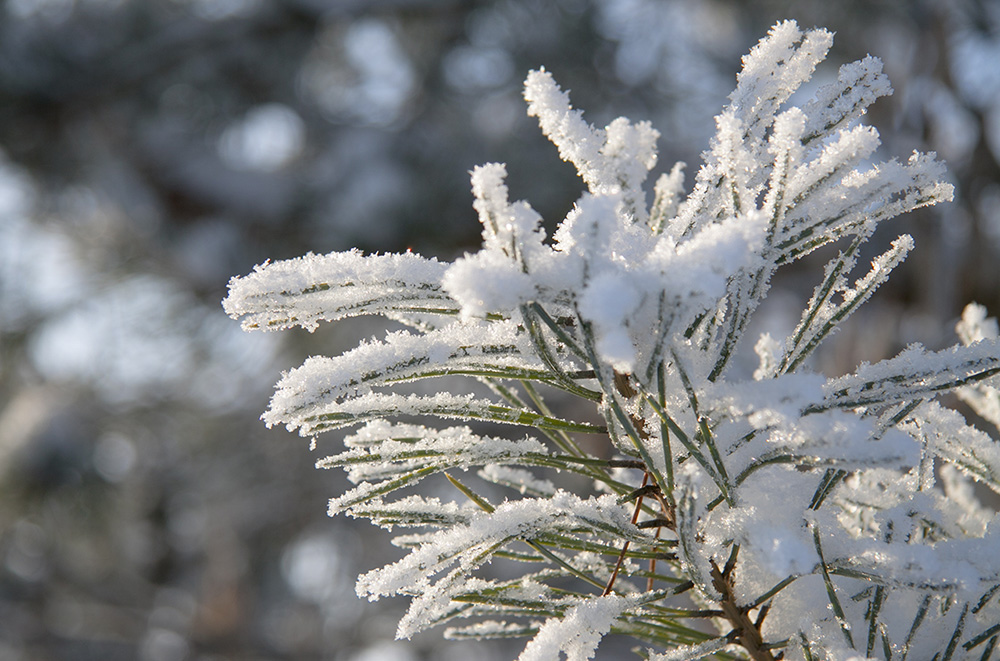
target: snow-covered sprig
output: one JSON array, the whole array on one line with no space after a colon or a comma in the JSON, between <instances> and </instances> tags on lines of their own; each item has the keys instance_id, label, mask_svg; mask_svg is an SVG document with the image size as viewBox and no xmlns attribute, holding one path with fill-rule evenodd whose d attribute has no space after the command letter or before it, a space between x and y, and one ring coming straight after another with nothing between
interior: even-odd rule
<instances>
[{"instance_id":1,"label":"snow-covered sprig","mask_svg":"<svg viewBox=\"0 0 1000 661\"><path fill-rule=\"evenodd\" d=\"M886 219L951 197L942 166L928 153L877 163L878 132L858 121L874 101L892 91L876 57L846 65L800 107L789 102L811 79L833 43L830 32L778 23L746 58L689 194L684 191L684 163L659 176L648 206L644 181L657 162L655 129L620 118L601 128L590 125L546 70L531 72L524 85L528 111L587 187L550 238L528 202L510 200L504 164L487 164L472 172L473 204L482 225L482 248L449 264L411 254L366 256L356 251L265 264L231 283L225 310L249 329L306 328L356 315L381 315L409 326L334 357L314 357L282 376L264 419L313 438L326 431L351 427L346 450L318 461L318 467L345 469L355 486L330 501L330 511L410 530L394 540L408 555L360 577L357 593L372 599L401 594L413 598L397 633L403 637L445 622L451 639L530 638L519 659L592 659L604 634L626 634L644 643L639 655L652 659L749 658L990 658L1000 643L1000 523L972 486L1000 494L1000 443L948 406L952 392L989 424L1000 428L1000 340L996 323L981 306L968 306L957 329L962 345L934 352L917 346L834 379L807 371L811 355L876 291L915 246L903 233L858 276L855 272L861 249ZM750 349L745 335L776 271L827 244L836 245L793 332L783 340L764 335L753 344L760 363L751 381L734 367L733 356ZM491 576L487 565L498 556L523 564L519 576ZM457 378L478 381L476 394L450 391ZM428 426L427 418L464 424Z\"/></svg>"},{"instance_id":2,"label":"snow-covered sprig","mask_svg":"<svg viewBox=\"0 0 1000 661\"><path fill-rule=\"evenodd\" d=\"M365 256L356 250L320 256L309 254L295 259L259 265L249 276L231 279L224 308L231 317L240 320L246 330L279 330L299 326L311 331L322 321L335 321L349 317L373 314L429 313L445 315L457 315L458 305L442 289L440 280L447 265L409 253Z\"/></svg>"}]
</instances>

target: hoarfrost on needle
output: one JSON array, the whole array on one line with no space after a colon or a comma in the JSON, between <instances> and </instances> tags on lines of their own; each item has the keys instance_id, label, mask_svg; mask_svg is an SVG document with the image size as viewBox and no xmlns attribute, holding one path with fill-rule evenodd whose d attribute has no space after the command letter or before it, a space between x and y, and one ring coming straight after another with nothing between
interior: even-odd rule
<instances>
[{"instance_id":1,"label":"hoarfrost on needle","mask_svg":"<svg viewBox=\"0 0 1000 661\"><path fill-rule=\"evenodd\" d=\"M332 358L316 356L283 376L263 420L312 437L333 429L357 427L346 439L347 450L318 461L319 467L343 467L356 486L330 501L330 511L369 518L378 525L419 529L395 539L408 555L358 578L357 591L372 600L400 594L413 598L397 632L401 637L464 616L479 624L446 630L449 637L530 637L520 659L592 659L603 636L617 630L657 647L650 659L696 659L738 647L758 661L780 647L786 658L845 658L889 652L980 656L1000 639L999 515L979 502L973 483L1000 495L1000 445L938 399L952 391L985 421L1000 427L1000 331L983 306L969 305L956 329L963 344L936 352L914 345L896 355L833 379L808 370L809 358L881 285L914 247L911 236L902 234L857 277L860 250L884 220L951 198L952 190L933 154L875 163L878 132L856 122L876 99L892 91L876 57L846 65L802 107L786 107L832 47L832 33L779 22L748 55L687 195L682 163L658 177L648 203L644 181L657 163L657 132L647 123L616 119L603 128L590 125L545 69L529 73L523 90L528 109L563 158L575 165L586 190L549 239L528 202L510 200L504 164L486 164L471 172L473 204L482 225L482 248L447 264L415 255L362 255L358 250L265 264L231 283L224 309L248 329L280 329L363 315L383 315L407 326ZM792 334L756 339L757 368L750 380L733 358L751 349L747 331L776 271L828 244L836 245ZM414 382L460 376L477 380L487 394L402 390ZM394 493L433 478L466 504ZM482 567L500 554L526 567L516 578L482 578ZM575 420L562 414L570 397L595 407L601 422ZM408 417L468 423L436 429ZM494 428L514 425L519 440L507 440ZM724 633L706 634L703 617L712 618ZM678 593L690 593L697 611Z\"/></svg>"}]
</instances>

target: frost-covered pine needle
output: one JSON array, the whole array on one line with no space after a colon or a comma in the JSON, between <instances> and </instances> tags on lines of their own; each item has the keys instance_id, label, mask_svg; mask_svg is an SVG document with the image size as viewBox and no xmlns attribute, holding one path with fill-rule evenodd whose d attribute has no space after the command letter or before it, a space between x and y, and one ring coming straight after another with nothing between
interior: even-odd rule
<instances>
[{"instance_id":1,"label":"frost-covered pine needle","mask_svg":"<svg viewBox=\"0 0 1000 661\"><path fill-rule=\"evenodd\" d=\"M407 555L359 577L357 593L370 599L402 595L412 600L397 632L402 637L459 619L445 634L456 639L528 638L520 660L591 660L605 634L630 635L649 660L747 657L751 659L989 658L1000 639L1000 520L978 494L1000 494L1000 442L952 408L952 392L988 425L1000 428L1000 331L983 306L969 305L956 329L962 344L936 352L917 346L834 379L809 371L810 358L918 246L904 233L868 266L857 266L861 248L883 222L911 210L951 199L952 190L932 153L874 163L879 133L858 122L872 103L892 91L877 57L845 65L801 107L788 103L829 53L834 35L787 21L777 24L749 54L687 194L682 163L663 171L647 202L646 179L657 164L656 129L620 117L601 129L590 124L545 69L529 73L524 92L529 114L579 175L586 190L550 238L529 202L509 200L506 165L487 163L472 172L473 205L482 224L482 249L448 263L413 255L363 255L358 250L264 264L232 282L224 309L248 329L307 328L357 315L381 315L409 326L334 357L315 356L283 376L263 420L311 437L348 427L347 449L317 463L346 470L354 486L330 501L330 510L407 531L394 539ZM745 337L776 270L830 243L836 247L789 337ZM751 380L733 367L735 356L754 349L760 363ZM494 557L519 563L520 573L489 571ZM476 394L451 392L456 377L478 382Z\"/></svg>"}]
</instances>

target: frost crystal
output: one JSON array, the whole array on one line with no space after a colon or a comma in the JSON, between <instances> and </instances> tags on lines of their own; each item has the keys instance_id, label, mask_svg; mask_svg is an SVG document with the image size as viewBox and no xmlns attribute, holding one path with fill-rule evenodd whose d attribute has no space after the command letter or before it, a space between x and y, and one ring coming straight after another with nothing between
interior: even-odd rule
<instances>
[{"instance_id":1,"label":"frost crystal","mask_svg":"<svg viewBox=\"0 0 1000 661\"><path fill-rule=\"evenodd\" d=\"M358 579L357 593L370 599L401 595L412 598L398 636L465 618L470 623L445 630L450 639L529 637L520 659L592 659L605 634L624 634L653 647L642 654L663 661L741 654L750 659L989 658L1000 642L1000 521L978 494L1000 494L1000 443L947 406L958 396L987 423L1000 428L1000 331L982 306L969 305L956 329L963 344L938 352L917 346L834 379L806 370L811 354L872 295L915 246L905 233L857 274L859 250L884 220L950 198L952 192L932 154L873 164L879 134L858 121L872 102L891 91L876 57L846 65L801 108L788 105L832 47L831 33L780 22L749 54L688 194L680 162L658 177L648 204L644 181L657 162L655 129L620 118L602 129L591 126L545 70L530 72L524 86L528 110L565 160L575 165L587 189L550 238L529 203L509 200L505 165L485 164L472 172L473 205L482 224L482 249L448 264L414 255L363 255L356 251L265 264L231 283L224 309L248 329L280 329L363 315L382 315L409 326L333 357L314 357L283 376L263 420L311 436L353 426L344 450L317 463L346 470L354 486L329 502L331 511L413 530L394 539L409 554ZM840 248L821 273L797 325L787 338L744 338L776 270L830 243ZM483 386L474 396L412 385L441 377L475 379ZM752 381L733 368L733 357L754 348L759 360ZM430 482L454 494L455 501L397 492ZM487 565L499 556L524 564L521 575L492 575ZM425 427L412 417L464 421L464 426ZM590 416L571 400L596 408Z\"/></svg>"}]
</instances>

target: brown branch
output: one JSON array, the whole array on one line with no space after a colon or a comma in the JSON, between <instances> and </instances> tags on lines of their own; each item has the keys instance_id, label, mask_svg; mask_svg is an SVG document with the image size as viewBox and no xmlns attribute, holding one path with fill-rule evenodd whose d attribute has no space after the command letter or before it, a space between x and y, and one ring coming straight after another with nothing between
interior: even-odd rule
<instances>
[{"instance_id":1,"label":"brown branch","mask_svg":"<svg viewBox=\"0 0 1000 661\"><path fill-rule=\"evenodd\" d=\"M611 593L630 544L629 540L626 540L620 553L615 567L602 596L607 596ZM637 498L633 514L630 522L635 525L638 519L642 504L643 498L641 495ZM645 471L641 488L647 485L649 477L649 473Z\"/></svg>"},{"instance_id":2,"label":"brown branch","mask_svg":"<svg viewBox=\"0 0 1000 661\"><path fill-rule=\"evenodd\" d=\"M721 572L715 561L711 559L711 576L713 585L722 595L720 607L724 616L733 629L730 635L735 643L743 647L754 661L777 661L778 657L774 656L763 640L760 630L766 610L762 607L762 613L755 624L749 617L750 608L738 605L733 587L733 574L739 547L735 547L724 568Z\"/></svg>"}]
</instances>

